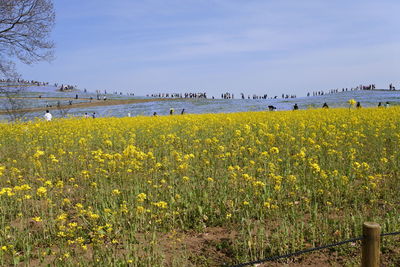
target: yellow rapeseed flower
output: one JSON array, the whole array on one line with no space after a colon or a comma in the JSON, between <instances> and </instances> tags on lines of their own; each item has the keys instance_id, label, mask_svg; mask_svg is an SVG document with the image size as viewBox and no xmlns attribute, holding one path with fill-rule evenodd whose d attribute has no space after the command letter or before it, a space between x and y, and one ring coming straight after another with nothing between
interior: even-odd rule
<instances>
[{"instance_id":1,"label":"yellow rapeseed flower","mask_svg":"<svg viewBox=\"0 0 400 267\"><path fill-rule=\"evenodd\" d=\"M33 217L32 220L36 222L41 222L42 221L41 217L37 216L39 217Z\"/></svg>"},{"instance_id":2,"label":"yellow rapeseed flower","mask_svg":"<svg viewBox=\"0 0 400 267\"><path fill-rule=\"evenodd\" d=\"M36 192L36 194L42 197L46 196L47 192L47 189L44 187L39 187Z\"/></svg>"},{"instance_id":3,"label":"yellow rapeseed flower","mask_svg":"<svg viewBox=\"0 0 400 267\"><path fill-rule=\"evenodd\" d=\"M147 199L147 195L145 193L141 193L137 195L137 201L139 202L143 202Z\"/></svg>"}]
</instances>

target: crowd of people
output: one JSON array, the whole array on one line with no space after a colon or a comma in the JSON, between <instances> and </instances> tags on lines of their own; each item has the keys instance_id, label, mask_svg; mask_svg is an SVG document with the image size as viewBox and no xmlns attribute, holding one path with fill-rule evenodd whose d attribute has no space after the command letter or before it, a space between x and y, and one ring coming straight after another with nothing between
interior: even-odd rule
<instances>
[{"instance_id":1,"label":"crowd of people","mask_svg":"<svg viewBox=\"0 0 400 267\"><path fill-rule=\"evenodd\" d=\"M160 98L170 98L201 99L207 99L207 94L205 93L156 93L154 94L150 94L146 95L147 97ZM268 95L266 94L259 95L255 94L251 95L245 95L244 93L240 93L240 98L243 99L268 99ZM226 93L222 93L220 96L221 99L235 99L235 95L233 93L227 92ZM297 96L296 95L282 94L282 98L285 99L292 98L296 98ZM273 96L275 97L270 97L270 99L276 99L279 97L277 96ZM214 95L211 99L215 99Z\"/></svg>"},{"instance_id":2,"label":"crowd of people","mask_svg":"<svg viewBox=\"0 0 400 267\"><path fill-rule=\"evenodd\" d=\"M33 80L17 79L0 79L0 83L5 83L11 85L24 85L43 86L47 86L51 84L48 82L42 82ZM54 87L58 88L58 90L63 91L69 91L77 89L77 86L75 85L67 85L61 84L60 87L58 83L54 83Z\"/></svg>"},{"instance_id":3,"label":"crowd of people","mask_svg":"<svg viewBox=\"0 0 400 267\"><path fill-rule=\"evenodd\" d=\"M335 94L341 92L353 91L366 90L378 90L375 84L370 84L368 85L359 85L355 87L350 88L334 89L330 89L326 91L321 91L323 90L317 91L313 91L312 93L308 92L307 95L308 97L312 95L313 96L321 96L329 94ZM393 91L397 89L395 87L391 82L388 89L378 89L381 90L388 90Z\"/></svg>"},{"instance_id":4,"label":"crowd of people","mask_svg":"<svg viewBox=\"0 0 400 267\"><path fill-rule=\"evenodd\" d=\"M267 99L268 95L267 94L261 95L257 95L253 94L251 98L254 99ZM245 97L244 93L241 93L241 97L242 99L246 99L246 95ZM249 96L248 94L247 99L250 99L250 95Z\"/></svg>"},{"instance_id":5,"label":"crowd of people","mask_svg":"<svg viewBox=\"0 0 400 267\"><path fill-rule=\"evenodd\" d=\"M207 99L207 94L205 93L158 93L154 94L146 95L147 97L160 98L178 98L195 99L199 99L204 98L202 99Z\"/></svg>"},{"instance_id":6,"label":"crowd of people","mask_svg":"<svg viewBox=\"0 0 400 267\"><path fill-rule=\"evenodd\" d=\"M388 101L384 103L380 102L378 103L377 107L381 108L382 107L388 108L389 107L389 103ZM357 101L355 105L355 107L359 109L359 108L363 107L361 105L361 102ZM324 102L322 106L323 109L328 109L329 107L327 103L328 102ZM293 106L292 110L299 110L299 107L297 103ZM268 106L269 110L272 111L276 110L276 107L272 106Z\"/></svg>"},{"instance_id":7,"label":"crowd of people","mask_svg":"<svg viewBox=\"0 0 400 267\"><path fill-rule=\"evenodd\" d=\"M247 95L247 99L251 99L255 100L262 99L268 99L268 95L267 94L261 95L252 94L254 95L250 96L252 95ZM292 98L296 98L297 97L296 95L282 94L281 98L284 99ZM245 97L244 93L241 93L241 97L242 99L246 99L246 95ZM279 97L277 96L273 96L275 97L271 97L270 99L276 99Z\"/></svg>"},{"instance_id":8,"label":"crowd of people","mask_svg":"<svg viewBox=\"0 0 400 267\"><path fill-rule=\"evenodd\" d=\"M321 96L329 94L334 94L342 92L362 90L377 90L375 84L370 84L368 85L360 85L352 88L332 89L325 91L315 91L307 93L307 96ZM207 99L207 93L192 93L160 93L148 95L148 97L161 98L204 99ZM25 85L30 85L45 86L49 85L49 82L42 82L31 80L18 79L14 80L10 79L0 79L0 83L5 83L15 85L15 83ZM240 99L268 99L268 94L259 95L255 94L246 96L244 93L240 93ZM67 85L61 84L60 86L56 83L53 85L61 91L68 91L76 89L78 86ZM227 92L221 94L221 99L235 99L234 93ZM98 89L97 92L97 100L107 100L107 92L105 89L103 96ZM51 121L53 117L49 110L46 110L44 117L46 121ZM282 94L281 99L296 98L296 95ZM85 113L83 117L88 118L96 118L97 116L95 112L91 114ZM379 102L377 107L389 107L389 102ZM272 111L277 110L277 106L269 105L267 110ZM293 105L292 110L299 110L299 106L297 103ZM396 90L396 89L391 82L388 90ZM321 107L325 109L330 108L326 102ZM361 103L356 101L356 108L361 108ZM175 113L174 109L170 109L169 114L174 115ZM56 107L61 108L61 102L59 100ZM52 108L52 106L46 102L46 108ZM186 113L185 108L180 111L182 115ZM75 94L75 99L79 99L79 95ZM153 112L153 116L158 116L157 112ZM277 99L278 95L273 97L269 99ZM122 95L122 92L116 92L113 93ZM69 105L72 105L72 100L69 100ZM129 95L133 96L133 93L126 93ZM91 95L90 102L93 98ZM39 95L39 99L43 96ZM131 116L129 112L127 116ZM86 88L84 93L87 93Z\"/></svg>"},{"instance_id":9,"label":"crowd of people","mask_svg":"<svg viewBox=\"0 0 400 267\"><path fill-rule=\"evenodd\" d=\"M46 109L46 112L44 116L44 119L47 121L51 121L53 117L53 116L48 109L47 111ZM96 112L94 112L90 114L88 114L87 112L82 116L85 118L93 118L93 119L97 117L97 116Z\"/></svg>"},{"instance_id":10,"label":"crowd of people","mask_svg":"<svg viewBox=\"0 0 400 267\"><path fill-rule=\"evenodd\" d=\"M75 85L67 85L61 84L61 86L58 86L57 82L55 85L55 87L59 87L59 89L61 92L68 91L72 91L77 89L77 86Z\"/></svg>"},{"instance_id":11,"label":"crowd of people","mask_svg":"<svg viewBox=\"0 0 400 267\"><path fill-rule=\"evenodd\" d=\"M3 83L7 83L13 85L17 84L20 85L30 85L41 86L45 86L49 85L49 82L41 82L33 80L15 79L0 79L0 82Z\"/></svg>"},{"instance_id":12,"label":"crowd of people","mask_svg":"<svg viewBox=\"0 0 400 267\"><path fill-rule=\"evenodd\" d=\"M51 121L52 119L52 114L48 111L50 110L46 110L44 117L46 121ZM97 116L96 112L91 113L93 114L88 114L87 112L82 116L85 118L93 118L93 119L97 118ZM377 106L379 108L388 108L389 106L389 102L384 102L386 103L379 102ZM276 111L277 109L278 108L272 105L268 105L268 110L271 111ZM295 103L292 108L293 112L300 109L298 104L296 103ZM359 109L362 107L361 102L357 101L355 105L356 108ZM329 106L327 102L324 102L322 106L323 109L329 109ZM174 108L170 108L169 113L169 115L175 115L175 110ZM186 111L184 107L180 112L181 116L182 115L186 114ZM152 116L158 116L157 112L153 112ZM128 113L127 117L131 117L131 113Z\"/></svg>"},{"instance_id":13,"label":"crowd of people","mask_svg":"<svg viewBox=\"0 0 400 267\"><path fill-rule=\"evenodd\" d=\"M376 84L362 85L362 84L355 87L349 88L341 88L331 89L324 91L323 90L310 92L307 93L307 96L321 96L329 94L335 94L341 92L353 91L364 90L376 90ZM207 99L207 93L196 93L190 92L188 93L161 93L147 94L146 97L161 98L172 98L199 99L203 99L201 98ZM240 99L276 99L280 98L276 95L268 98L268 94L263 94L259 95L255 94L249 95L251 94L245 95L244 93L240 93ZM227 92L220 95L221 99L235 99L234 93ZM281 96L282 99L291 99L298 97L294 94L287 94L283 93ZM391 83L388 90L395 90L395 86ZM113 93L115 94L120 95L124 94L121 92L117 92L117 91ZM127 95L134 96L134 93L127 93ZM213 99L216 97L212 96L211 98ZM379 90L385 90L384 88ZM104 92L107 94L107 91Z\"/></svg>"},{"instance_id":14,"label":"crowd of people","mask_svg":"<svg viewBox=\"0 0 400 267\"><path fill-rule=\"evenodd\" d=\"M319 90L321 91L313 91L312 94L312 96L321 96L325 95L334 94L341 92L353 91L362 90L368 90L366 89L360 89L360 87L354 87L356 88L352 88L332 89L325 91ZM311 94L309 91L307 94L308 97L311 96Z\"/></svg>"}]
</instances>

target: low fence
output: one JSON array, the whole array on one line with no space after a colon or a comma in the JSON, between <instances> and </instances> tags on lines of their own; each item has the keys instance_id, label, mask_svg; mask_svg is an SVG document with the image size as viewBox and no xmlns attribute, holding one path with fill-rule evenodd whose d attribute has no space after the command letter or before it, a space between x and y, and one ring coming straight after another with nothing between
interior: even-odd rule
<instances>
[{"instance_id":1,"label":"low fence","mask_svg":"<svg viewBox=\"0 0 400 267\"><path fill-rule=\"evenodd\" d=\"M307 253L334 247L362 240L362 250L361 267L376 267L380 266L380 243L381 237L400 235L400 232L381 233L381 228L379 224L371 222L365 222L363 225L363 236L346 240L331 244L303 250L295 252L282 255L273 256L262 259L239 264L231 266L229 267L241 267L269 262L301 255Z\"/></svg>"}]
</instances>

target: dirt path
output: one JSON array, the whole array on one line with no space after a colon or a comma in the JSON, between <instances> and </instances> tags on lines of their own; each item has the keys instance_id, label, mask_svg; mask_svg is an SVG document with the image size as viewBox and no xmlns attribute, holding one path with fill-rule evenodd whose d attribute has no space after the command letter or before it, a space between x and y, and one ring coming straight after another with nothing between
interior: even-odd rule
<instances>
[{"instance_id":1,"label":"dirt path","mask_svg":"<svg viewBox=\"0 0 400 267\"><path fill-rule=\"evenodd\" d=\"M14 111L14 112L19 113L23 113L38 112L48 110L66 109L79 108L92 107L103 106L120 105L133 104L151 102L161 101L165 101L178 100L176 99L154 98L156 99L135 99L113 100L93 100L90 102L77 103L70 105L63 105L60 107L55 106L49 107L44 107L30 108L22 109ZM8 114L8 112L4 110L0 110L0 115Z\"/></svg>"}]
</instances>

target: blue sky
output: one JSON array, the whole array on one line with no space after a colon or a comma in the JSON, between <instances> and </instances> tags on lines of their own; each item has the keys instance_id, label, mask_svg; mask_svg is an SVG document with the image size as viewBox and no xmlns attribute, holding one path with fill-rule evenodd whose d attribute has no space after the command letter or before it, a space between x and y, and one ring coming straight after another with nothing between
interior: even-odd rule
<instances>
[{"instance_id":1,"label":"blue sky","mask_svg":"<svg viewBox=\"0 0 400 267\"><path fill-rule=\"evenodd\" d=\"M55 0L56 24L52 37L56 44L55 59L50 63L44 62L30 66L18 64L18 68L24 78L78 85L81 89L132 92L138 95L160 92L204 92L216 96L224 92L277 95L282 93L304 95L309 91L356 86L360 84L374 83L379 87L387 87L390 82L400 87L400 2L396 0L354 0L350 1L304 0L138 0Z\"/></svg>"}]
</instances>

